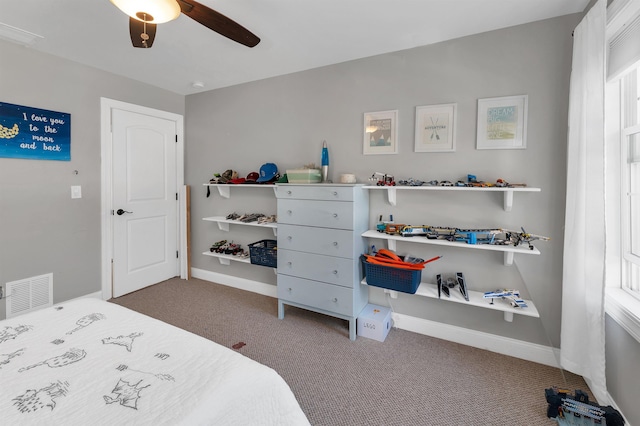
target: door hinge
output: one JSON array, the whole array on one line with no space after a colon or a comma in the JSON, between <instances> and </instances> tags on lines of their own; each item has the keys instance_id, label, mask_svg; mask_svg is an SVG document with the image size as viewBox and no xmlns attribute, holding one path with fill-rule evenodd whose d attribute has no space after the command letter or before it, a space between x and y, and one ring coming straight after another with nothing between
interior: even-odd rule
<instances>
[{"instance_id":1,"label":"door hinge","mask_svg":"<svg viewBox=\"0 0 640 426\"><path fill-rule=\"evenodd\" d=\"M176 202L179 198L178 197L178 193L176 193Z\"/></svg>"},{"instance_id":2,"label":"door hinge","mask_svg":"<svg viewBox=\"0 0 640 426\"><path fill-rule=\"evenodd\" d=\"M179 258L179 251L176 251L176 258Z\"/></svg>"},{"instance_id":3,"label":"door hinge","mask_svg":"<svg viewBox=\"0 0 640 426\"><path fill-rule=\"evenodd\" d=\"M175 137L175 141L177 144L178 140L178 136L176 133Z\"/></svg>"}]
</instances>

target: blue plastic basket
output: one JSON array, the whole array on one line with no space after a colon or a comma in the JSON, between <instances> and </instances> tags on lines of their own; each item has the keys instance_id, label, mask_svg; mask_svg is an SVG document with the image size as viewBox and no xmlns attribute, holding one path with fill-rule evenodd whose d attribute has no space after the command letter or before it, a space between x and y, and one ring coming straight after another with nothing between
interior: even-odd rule
<instances>
[{"instance_id":1,"label":"blue plastic basket","mask_svg":"<svg viewBox=\"0 0 640 426\"><path fill-rule=\"evenodd\" d=\"M368 285L384 288L397 291L411 294L415 294L420 284L422 270L409 270L392 267L373 264L367 262L365 257L361 255L361 260L364 266L366 280Z\"/></svg>"}]
</instances>

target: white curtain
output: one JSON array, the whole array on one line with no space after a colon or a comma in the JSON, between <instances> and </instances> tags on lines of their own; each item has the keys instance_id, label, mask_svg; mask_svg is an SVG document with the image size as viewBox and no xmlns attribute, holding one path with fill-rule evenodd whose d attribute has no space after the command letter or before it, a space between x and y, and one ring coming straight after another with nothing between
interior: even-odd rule
<instances>
[{"instance_id":1,"label":"white curtain","mask_svg":"<svg viewBox=\"0 0 640 426\"><path fill-rule=\"evenodd\" d=\"M562 318L561 331L561 367L584 377L601 405L609 403L606 389L605 364L604 308L605 250L605 195L604 190L605 168L604 115L606 0L598 0L574 31L572 69L570 86L566 206L564 246Z\"/></svg>"}]
</instances>

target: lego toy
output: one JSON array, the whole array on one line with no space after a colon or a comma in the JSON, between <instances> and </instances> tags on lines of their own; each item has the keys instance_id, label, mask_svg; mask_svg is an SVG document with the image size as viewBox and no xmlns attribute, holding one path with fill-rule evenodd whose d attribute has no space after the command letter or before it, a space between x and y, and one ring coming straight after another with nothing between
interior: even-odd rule
<instances>
[{"instance_id":1,"label":"lego toy","mask_svg":"<svg viewBox=\"0 0 640 426\"><path fill-rule=\"evenodd\" d=\"M469 301L469 296L464 276L462 272L456 272L455 277L447 277L445 280L441 274L437 274L436 276L438 292L438 298L441 298L441 294L444 293L446 297L450 297L450 289L454 288L458 285L459 290L466 301Z\"/></svg>"},{"instance_id":2,"label":"lego toy","mask_svg":"<svg viewBox=\"0 0 640 426\"><path fill-rule=\"evenodd\" d=\"M507 300L511 306L516 307L525 308L528 306L524 300L520 298L520 294L518 290L512 289L497 289L499 290L484 293L483 298L487 299L491 299L490 304L494 304L493 299L497 298Z\"/></svg>"},{"instance_id":3,"label":"lego toy","mask_svg":"<svg viewBox=\"0 0 640 426\"><path fill-rule=\"evenodd\" d=\"M394 176L379 172L376 172L372 174L372 176L368 179L374 183L375 181L377 186L395 186L396 184L394 177ZM381 178L377 177L381 175Z\"/></svg>"},{"instance_id":4,"label":"lego toy","mask_svg":"<svg viewBox=\"0 0 640 426\"><path fill-rule=\"evenodd\" d=\"M545 396L548 404L547 411L547 417L555 419L559 425L593 425L624 426L625 422L621 414L611 406L604 407L590 402L587 394L580 390L575 390L575 395L571 395L568 390L552 387L545 390Z\"/></svg>"},{"instance_id":5,"label":"lego toy","mask_svg":"<svg viewBox=\"0 0 640 426\"><path fill-rule=\"evenodd\" d=\"M378 231L393 234L398 234L405 237L424 236L429 239L435 239L472 244L510 245L517 246L524 244L528 244L530 249L534 249L532 242L536 240L547 241L551 238L529 233L522 228L522 232L509 230L505 230L498 228L474 229L465 229L450 227L440 227L424 225L419 226L395 224L387 230L386 224L384 228L378 227Z\"/></svg>"}]
</instances>

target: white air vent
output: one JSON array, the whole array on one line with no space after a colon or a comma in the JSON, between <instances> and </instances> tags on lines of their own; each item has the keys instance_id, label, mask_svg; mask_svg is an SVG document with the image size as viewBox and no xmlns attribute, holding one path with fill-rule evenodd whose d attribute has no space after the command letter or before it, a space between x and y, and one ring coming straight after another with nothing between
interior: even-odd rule
<instances>
[{"instance_id":1,"label":"white air vent","mask_svg":"<svg viewBox=\"0 0 640 426\"><path fill-rule=\"evenodd\" d=\"M6 316L9 318L46 307L52 306L53 302L52 292L53 280L53 273L43 275L6 283Z\"/></svg>"}]
</instances>

